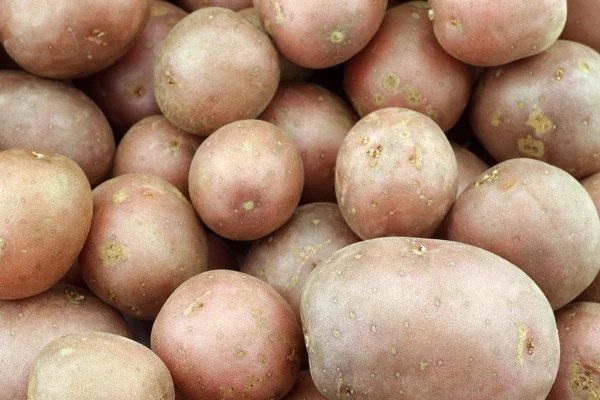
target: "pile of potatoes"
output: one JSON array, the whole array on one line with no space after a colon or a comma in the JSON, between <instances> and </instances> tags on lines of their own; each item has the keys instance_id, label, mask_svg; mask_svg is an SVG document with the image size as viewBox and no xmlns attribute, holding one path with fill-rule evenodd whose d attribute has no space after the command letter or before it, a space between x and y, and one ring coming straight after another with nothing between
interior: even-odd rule
<instances>
[{"instance_id":1,"label":"pile of potatoes","mask_svg":"<svg viewBox=\"0 0 600 400\"><path fill-rule=\"evenodd\" d=\"M356 0L56 0L0 1L0 400L138 399L143 400L432 400L551 400L600 399L600 31L593 26L600 15L600 0L440 0L418 1Z\"/></svg>"}]
</instances>

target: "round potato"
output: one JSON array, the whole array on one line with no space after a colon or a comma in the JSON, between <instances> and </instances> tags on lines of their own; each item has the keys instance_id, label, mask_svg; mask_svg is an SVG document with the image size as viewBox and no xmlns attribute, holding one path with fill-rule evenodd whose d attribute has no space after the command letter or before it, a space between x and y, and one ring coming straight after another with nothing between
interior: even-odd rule
<instances>
[{"instance_id":1,"label":"round potato","mask_svg":"<svg viewBox=\"0 0 600 400\"><path fill-rule=\"evenodd\" d=\"M183 8L190 12L206 7L220 7L230 9L235 11L250 7L252 6L252 0L176 0L176 3L180 5Z\"/></svg>"},{"instance_id":2,"label":"round potato","mask_svg":"<svg viewBox=\"0 0 600 400\"><path fill-rule=\"evenodd\" d=\"M283 400L327 400L327 398L323 396L315 386L311 376L309 370L305 370L300 373L300 377L296 384L290 392L285 396Z\"/></svg>"},{"instance_id":3,"label":"round potato","mask_svg":"<svg viewBox=\"0 0 600 400\"><path fill-rule=\"evenodd\" d=\"M485 399L506 400L543 400L550 390L558 369L560 353L558 334L552 310L542 292L527 275L510 263L488 252L471 246L444 241L395 237L370 240L348 246L317 266L308 279L302 299L302 318L312 377L317 388L330 400L355 396L364 400L413 398L418 399L449 398L459 400Z\"/></svg>"},{"instance_id":4,"label":"round potato","mask_svg":"<svg viewBox=\"0 0 600 400\"><path fill-rule=\"evenodd\" d=\"M567 0L568 10L566 24L560 38L563 39L573 41L586 45L600 52L600 33L595 25L600 17L600 1L596 0Z\"/></svg>"}]
</instances>

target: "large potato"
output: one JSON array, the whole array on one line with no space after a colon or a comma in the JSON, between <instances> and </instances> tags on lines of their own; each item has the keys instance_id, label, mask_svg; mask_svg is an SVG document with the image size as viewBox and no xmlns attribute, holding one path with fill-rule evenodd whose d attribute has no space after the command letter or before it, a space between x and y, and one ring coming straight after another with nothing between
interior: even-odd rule
<instances>
[{"instance_id":1,"label":"large potato","mask_svg":"<svg viewBox=\"0 0 600 400\"><path fill-rule=\"evenodd\" d=\"M20 299L38 294L48 289L55 284L63 277L74 262L83 246L89 231L92 218L92 194L90 186L83 171L71 160L58 154L37 152L34 150L14 149L0 152L0 271L0 299Z\"/></svg>"},{"instance_id":2,"label":"large potato","mask_svg":"<svg viewBox=\"0 0 600 400\"><path fill-rule=\"evenodd\" d=\"M23 300L0 301L0 381L2 385L0 399L5 400L26 399L29 372L36 356L46 344L67 334L92 331L113 333L121 336L132 337L124 319L118 312L95 297L87 290L66 285L57 285L43 293Z\"/></svg>"},{"instance_id":3,"label":"large potato","mask_svg":"<svg viewBox=\"0 0 600 400\"><path fill-rule=\"evenodd\" d=\"M570 40L584 44L600 52L600 32L597 28L596 24L600 16L600 1L596 0L567 0L568 9L566 25L561 35L561 39Z\"/></svg>"},{"instance_id":4,"label":"large potato","mask_svg":"<svg viewBox=\"0 0 600 400\"><path fill-rule=\"evenodd\" d=\"M559 363L559 340L552 310L545 297L532 280L512 264L486 251L462 244L428 239L382 238L358 243L347 247L320 264L309 276L302 299L302 318L312 377L317 388L330 400L350 398L371 400L412 398L417 399L493 400L543 400L549 392L557 372Z\"/></svg>"},{"instance_id":5,"label":"large potato","mask_svg":"<svg viewBox=\"0 0 600 400\"><path fill-rule=\"evenodd\" d=\"M89 0L85 1L59 0L50 1L40 0L17 1L0 0L0 15L2 19L0 26L0 39L8 54L22 67L35 75L58 79L74 78L89 75L108 67L123 55L133 44L144 28L150 14L151 0Z\"/></svg>"}]
</instances>

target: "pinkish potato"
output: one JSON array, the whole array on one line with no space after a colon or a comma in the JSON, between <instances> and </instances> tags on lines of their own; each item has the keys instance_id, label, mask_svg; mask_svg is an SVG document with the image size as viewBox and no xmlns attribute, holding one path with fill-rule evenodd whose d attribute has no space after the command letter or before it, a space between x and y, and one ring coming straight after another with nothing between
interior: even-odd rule
<instances>
[{"instance_id":1,"label":"pinkish potato","mask_svg":"<svg viewBox=\"0 0 600 400\"><path fill-rule=\"evenodd\" d=\"M285 58L300 66L311 68L324 68L343 63L358 53L373 38L383 19L388 0L349 0L342 2L335 0L308 0L304 1L290 0L254 0L253 3L259 14L262 23L265 29L273 39L278 49Z\"/></svg>"},{"instance_id":2,"label":"pinkish potato","mask_svg":"<svg viewBox=\"0 0 600 400\"><path fill-rule=\"evenodd\" d=\"M460 195L467 187L475 182L476 178L489 169L489 166L474 154L466 148L451 142L451 145L457 161L458 173L458 188L456 196L457 200Z\"/></svg>"},{"instance_id":3,"label":"pinkish potato","mask_svg":"<svg viewBox=\"0 0 600 400\"><path fill-rule=\"evenodd\" d=\"M426 1L414 1L395 7L387 12L381 27L371 42L355 57L348 62L344 74L344 88L351 102L361 117L376 110L387 107L404 107L426 114L436 122L442 130L447 131L457 122L468 104L475 78L475 69L453 58L438 44L427 16L428 8Z\"/></svg>"},{"instance_id":4,"label":"pinkish potato","mask_svg":"<svg viewBox=\"0 0 600 400\"><path fill-rule=\"evenodd\" d=\"M116 153L113 168L113 176L118 176L133 173L153 174L168 181L189 198L188 179L190 166L195 153L204 139L186 132L174 126L161 114L143 119L131 128L119 143Z\"/></svg>"},{"instance_id":5,"label":"pinkish potato","mask_svg":"<svg viewBox=\"0 0 600 400\"><path fill-rule=\"evenodd\" d=\"M547 400L566 400L593 399L600 395L600 304L588 302L578 302L569 305L556 312L556 321L559 333L561 353L560 367L554 384Z\"/></svg>"},{"instance_id":6,"label":"pinkish potato","mask_svg":"<svg viewBox=\"0 0 600 400\"><path fill-rule=\"evenodd\" d=\"M260 118L276 125L294 140L298 149L301 153L304 166L304 188L302 198L302 203L307 203L320 201L335 202L335 167L338 151L347 133L357 123L357 118L353 110L340 98L322 87L313 84L303 83L287 83L280 86L274 98Z\"/></svg>"},{"instance_id":7,"label":"pinkish potato","mask_svg":"<svg viewBox=\"0 0 600 400\"><path fill-rule=\"evenodd\" d=\"M95 297L88 290L65 285L58 285L41 294L23 300L0 301L0 364L0 380L2 387L0 398L8 400L17 399L26 399L29 372L35 358L45 345L66 334L91 331L104 332L130 337L131 334L124 319L118 312Z\"/></svg>"},{"instance_id":8,"label":"pinkish potato","mask_svg":"<svg viewBox=\"0 0 600 400\"><path fill-rule=\"evenodd\" d=\"M83 246L89 231L92 218L92 194L90 186L82 170L72 160L57 154L21 149L14 149L0 152L0 208L3 222L0 227L0 300L20 299L41 293L53 286L63 277L74 262Z\"/></svg>"},{"instance_id":9,"label":"pinkish potato","mask_svg":"<svg viewBox=\"0 0 600 400\"><path fill-rule=\"evenodd\" d=\"M2 19L0 26L0 40L9 55L22 67L31 73L39 76L57 79L63 79L87 76L107 68L125 54L142 32L150 14L151 0L88 0L84 2L68 0L45 1L41 0L17 1L1 0L0 5L0 15Z\"/></svg>"},{"instance_id":10,"label":"pinkish potato","mask_svg":"<svg viewBox=\"0 0 600 400\"><path fill-rule=\"evenodd\" d=\"M330 400L354 394L357 399L401 399L403 395L412 399L497 400L543 400L550 390L558 369L560 355L558 335L552 310L542 292L527 275L510 263L484 250L458 243L425 239L389 237L360 242L337 252L329 259L319 264L309 277L302 298L302 318L312 377L317 388Z\"/></svg>"},{"instance_id":11,"label":"pinkish potato","mask_svg":"<svg viewBox=\"0 0 600 400\"><path fill-rule=\"evenodd\" d=\"M155 65L155 96L162 113L175 125L189 132L202 136L207 136L227 124L239 120L255 118L265 109L275 93L280 77L279 56L268 36L256 29L242 16L230 10L213 7L198 10L182 19L171 31L165 40Z\"/></svg>"},{"instance_id":12,"label":"pinkish potato","mask_svg":"<svg viewBox=\"0 0 600 400\"><path fill-rule=\"evenodd\" d=\"M238 263L235 255L229 245L224 239L217 235L209 232L207 235L208 259L208 270L222 269L235 270L239 269Z\"/></svg>"},{"instance_id":13,"label":"pinkish potato","mask_svg":"<svg viewBox=\"0 0 600 400\"><path fill-rule=\"evenodd\" d=\"M190 12L206 7L220 7L230 9L236 11L247 8L252 6L252 0L174 0L178 5L183 8Z\"/></svg>"},{"instance_id":14,"label":"pinkish potato","mask_svg":"<svg viewBox=\"0 0 600 400\"><path fill-rule=\"evenodd\" d=\"M279 400L292 388L299 375L299 362L303 349L301 329L289 305L273 288L256 278L236 271L216 270L203 273L182 284L168 300L155 321L151 336L152 349L165 362L173 377L177 391L188 400L216 399L225 396L232 399L261 400L267 399Z\"/></svg>"},{"instance_id":15,"label":"pinkish potato","mask_svg":"<svg viewBox=\"0 0 600 400\"><path fill-rule=\"evenodd\" d=\"M0 149L21 148L32 148L42 151L62 154L76 162L83 170L93 186L99 184L108 173L112 163L115 150L115 143L111 128L101 111L90 99L77 89L59 82L37 78L24 72L10 71L0 71Z\"/></svg>"},{"instance_id":16,"label":"pinkish potato","mask_svg":"<svg viewBox=\"0 0 600 400\"><path fill-rule=\"evenodd\" d=\"M560 38L577 42L588 46L600 52L600 32L597 28L596 24L600 17L600 0L568 0L567 3L568 8L566 24Z\"/></svg>"},{"instance_id":17,"label":"pinkish potato","mask_svg":"<svg viewBox=\"0 0 600 400\"><path fill-rule=\"evenodd\" d=\"M207 269L207 248L205 232L192 206L176 188L161 178L152 175L128 174L107 181L94 190L94 214L90 233L79 258L83 277L89 288L100 298L123 312L144 320L155 318L165 301L180 284Z\"/></svg>"},{"instance_id":18,"label":"pinkish potato","mask_svg":"<svg viewBox=\"0 0 600 400\"><path fill-rule=\"evenodd\" d=\"M448 238L485 249L510 261L527 273L540 287L555 310L564 306L580 294L592 281L600 269L600 220L592 200L585 190L574 178L564 171L543 162L527 159L514 159L496 165L478 177L474 184L465 190L455 204L449 216L448 229Z\"/></svg>"},{"instance_id":19,"label":"pinkish potato","mask_svg":"<svg viewBox=\"0 0 600 400\"><path fill-rule=\"evenodd\" d=\"M232 123L220 129L204 141L196 153L190 169L189 186L192 203L204 223L213 231L223 237L234 240L254 240L272 233L290 218L299 202L303 186L304 174L301 156L292 139L285 135L282 130L272 124L256 120L246 120Z\"/></svg>"},{"instance_id":20,"label":"pinkish potato","mask_svg":"<svg viewBox=\"0 0 600 400\"><path fill-rule=\"evenodd\" d=\"M311 376L309 370L305 370L300 373L300 377L296 384L293 388L282 400L327 400L327 398L323 396L315 386Z\"/></svg>"},{"instance_id":21,"label":"pinkish potato","mask_svg":"<svg viewBox=\"0 0 600 400\"><path fill-rule=\"evenodd\" d=\"M159 114L160 110L154 96L154 65L159 53L162 43L173 26L188 14L174 5L165 1L152 1L151 16L142 33L133 46L124 56L108 68L80 82L83 89L98 105L103 111L107 118L121 133L126 131L137 122L149 116Z\"/></svg>"},{"instance_id":22,"label":"pinkish potato","mask_svg":"<svg viewBox=\"0 0 600 400\"><path fill-rule=\"evenodd\" d=\"M501 65L538 54L551 46L558 38L564 28L567 17L567 0L505 0L500 3L490 4L489 0L429 0L431 8L429 17L433 22L434 32L441 46L452 56L468 64L487 67Z\"/></svg>"},{"instance_id":23,"label":"pinkish potato","mask_svg":"<svg viewBox=\"0 0 600 400\"><path fill-rule=\"evenodd\" d=\"M336 171L336 193L340 209L347 223L357 235L363 239L387 236L432 236L449 211L456 197L458 181L457 163L450 144L443 132L429 117L411 110L399 108L386 108L371 113L359 121L346 137L338 155Z\"/></svg>"},{"instance_id":24,"label":"pinkish potato","mask_svg":"<svg viewBox=\"0 0 600 400\"><path fill-rule=\"evenodd\" d=\"M103 399L175 400L175 394L173 382L166 365L149 349L130 339L108 333L88 332L64 336L46 345L37 357L31 369L28 390L28 399L45 400L75 400L84 398Z\"/></svg>"},{"instance_id":25,"label":"pinkish potato","mask_svg":"<svg viewBox=\"0 0 600 400\"><path fill-rule=\"evenodd\" d=\"M269 284L289 303L300 322L300 301L306 280L314 268L322 261L329 258L334 252L361 240L352 231L345 222L336 204L328 203L313 203L298 207L288 222L268 237L255 241L250 250L241 269L242 272L255 276Z\"/></svg>"},{"instance_id":26,"label":"pinkish potato","mask_svg":"<svg viewBox=\"0 0 600 400\"><path fill-rule=\"evenodd\" d=\"M584 177L600 170L600 120L597 116L597 109L600 102L600 54L588 47L574 42L560 40L549 49L539 55L498 68L486 70L473 97L471 112L472 126L482 144L499 161L515 158L526 157L541 160L565 170L577 178Z\"/></svg>"}]
</instances>

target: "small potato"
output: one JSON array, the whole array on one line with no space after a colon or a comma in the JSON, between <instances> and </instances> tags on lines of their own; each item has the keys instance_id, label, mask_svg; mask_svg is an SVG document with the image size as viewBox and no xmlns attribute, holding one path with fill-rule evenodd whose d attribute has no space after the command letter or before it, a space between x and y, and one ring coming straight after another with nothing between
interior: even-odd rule
<instances>
[{"instance_id":1,"label":"small potato","mask_svg":"<svg viewBox=\"0 0 600 400\"><path fill-rule=\"evenodd\" d=\"M12 1L1 0L0 5L0 13L2 20L0 27L0 40L9 55L22 67L31 73L39 76L57 79L66 79L86 76L105 69L125 54L142 32L150 14L151 0L89 0L84 2L68 0L44 1L46 0Z\"/></svg>"},{"instance_id":2,"label":"small potato","mask_svg":"<svg viewBox=\"0 0 600 400\"><path fill-rule=\"evenodd\" d=\"M12 148L33 148L39 151L58 153L70 158L82 168L92 185L97 185L106 177L112 164L115 151L115 141L110 125L98 107L80 91L62 83L38 78L24 72L10 71L0 71L0 149L4 150Z\"/></svg>"},{"instance_id":3,"label":"small potato","mask_svg":"<svg viewBox=\"0 0 600 400\"><path fill-rule=\"evenodd\" d=\"M587 192L571 175L560 169L536 160L524 159L513 159L496 165L478 177L474 184L465 190L454 205L448 221L448 238L453 241L463 242L485 249L510 261L530 276L540 287L555 310L571 301L590 285L600 269L600 220L593 202Z\"/></svg>"},{"instance_id":4,"label":"small potato","mask_svg":"<svg viewBox=\"0 0 600 400\"><path fill-rule=\"evenodd\" d=\"M300 373L300 377L296 384L293 388L282 400L327 400L327 398L321 394L315 386L311 376L309 370L305 370Z\"/></svg>"},{"instance_id":5,"label":"small potato","mask_svg":"<svg viewBox=\"0 0 600 400\"><path fill-rule=\"evenodd\" d=\"M567 0L504 0L500 3L490 4L489 0L428 0L431 7L429 19L433 21L434 32L441 46L452 56L468 64L485 67L498 66L538 54L551 46L559 37L565 25L567 17Z\"/></svg>"},{"instance_id":6,"label":"small potato","mask_svg":"<svg viewBox=\"0 0 600 400\"><path fill-rule=\"evenodd\" d=\"M66 285L57 285L43 293L23 300L0 301L0 364L0 381L2 385L1 400L26 399L29 372L36 357L46 344L67 334L94 331L111 333L131 338L131 333L124 319L118 312L95 297L87 290Z\"/></svg>"},{"instance_id":7,"label":"small potato","mask_svg":"<svg viewBox=\"0 0 600 400\"><path fill-rule=\"evenodd\" d=\"M560 38L563 39L577 42L588 46L600 52L600 32L597 28L596 24L600 17L600 0L567 0L568 7L566 24Z\"/></svg>"},{"instance_id":8,"label":"small potato","mask_svg":"<svg viewBox=\"0 0 600 400\"><path fill-rule=\"evenodd\" d=\"M457 199L466 188L475 182L476 178L489 169L489 166L468 149L464 147L451 142L451 145L457 161L458 173L458 182Z\"/></svg>"},{"instance_id":9,"label":"small potato","mask_svg":"<svg viewBox=\"0 0 600 400\"><path fill-rule=\"evenodd\" d=\"M300 301L306 279L315 267L323 260L330 257L334 252L361 240L352 231L345 222L337 205L330 203L313 203L298 207L288 222L268 237L255 241L250 250L241 269L242 272L255 276L269 284L289 303L300 322Z\"/></svg>"},{"instance_id":10,"label":"small potato","mask_svg":"<svg viewBox=\"0 0 600 400\"><path fill-rule=\"evenodd\" d=\"M303 187L304 173L301 156L293 141L274 125L263 121L253 120L246 120L232 123L220 129L202 143L195 155L190 169L189 186L192 203L204 223L213 231L223 237L234 240L254 240L272 233L289 219L299 203Z\"/></svg>"},{"instance_id":11,"label":"small potato","mask_svg":"<svg viewBox=\"0 0 600 400\"><path fill-rule=\"evenodd\" d=\"M31 369L28 390L28 399L43 400L78 400L83 398L103 399L176 400L173 381L165 364L149 349L130 339L108 333L92 332L67 335L48 344L37 357Z\"/></svg>"},{"instance_id":12,"label":"small potato","mask_svg":"<svg viewBox=\"0 0 600 400\"><path fill-rule=\"evenodd\" d=\"M273 288L256 278L236 271L216 270L203 273L182 284L167 301L154 323L151 339L152 350L163 360L171 372L177 390L186 400L199 400L224 398L254 400L279 400L292 388L299 375L299 362L303 349L301 329L289 305Z\"/></svg>"},{"instance_id":13,"label":"small potato","mask_svg":"<svg viewBox=\"0 0 600 400\"><path fill-rule=\"evenodd\" d=\"M356 114L342 99L325 89L317 85L305 83L287 83L280 86L275 96L260 118L276 125L294 140L298 149L301 153L304 166L304 186L302 198L302 203L308 203L321 201L328 202L335 202L335 168L338 151L348 132L357 122Z\"/></svg>"},{"instance_id":14,"label":"small potato","mask_svg":"<svg viewBox=\"0 0 600 400\"><path fill-rule=\"evenodd\" d=\"M381 27L371 42L355 57L348 62L344 74L344 84L345 90L353 105L361 117L378 109L389 107L404 107L426 114L436 122L443 131L448 131L458 120L467 106L475 79L475 68L453 58L438 44L427 16L428 6L425 1L413 1L393 8L387 12Z\"/></svg>"},{"instance_id":15,"label":"small potato","mask_svg":"<svg viewBox=\"0 0 600 400\"><path fill-rule=\"evenodd\" d=\"M208 263L208 270L222 269L235 270L239 270L238 262L232 250L227 242L222 238L214 233L208 232L207 235Z\"/></svg>"},{"instance_id":16,"label":"small potato","mask_svg":"<svg viewBox=\"0 0 600 400\"><path fill-rule=\"evenodd\" d=\"M527 275L510 263L484 250L458 243L437 240L390 237L365 241L348 246L317 266L308 278L302 299L302 320L312 376L316 386L329 400L336 400L348 393L364 400L401 399L403 395L413 399L498 400L543 400L550 390L558 369L560 355L557 329L551 307L541 291Z\"/></svg>"},{"instance_id":17,"label":"small potato","mask_svg":"<svg viewBox=\"0 0 600 400\"><path fill-rule=\"evenodd\" d=\"M335 185L338 203L345 220L355 233L363 239L387 236L432 236L449 211L456 197L458 181L457 163L449 142L441 129L427 116L408 109L396 108L385 108L367 115L356 124L347 136L338 154Z\"/></svg>"},{"instance_id":18,"label":"small potato","mask_svg":"<svg viewBox=\"0 0 600 400\"><path fill-rule=\"evenodd\" d=\"M264 110L274 95L280 79L279 56L274 46L266 35L253 27L246 19L231 10L215 7L207 7L199 10L185 17L168 33L155 64L155 96L162 113L175 125L191 133L201 136L207 136L228 123L244 119L255 118Z\"/></svg>"},{"instance_id":19,"label":"small potato","mask_svg":"<svg viewBox=\"0 0 600 400\"><path fill-rule=\"evenodd\" d=\"M91 230L79 258L83 277L89 288L100 298L123 312L144 320L154 319L169 296L183 282L207 269L207 248L205 232L192 206L176 188L161 178L152 175L128 174L107 181L94 190L94 213Z\"/></svg>"},{"instance_id":20,"label":"small potato","mask_svg":"<svg viewBox=\"0 0 600 400\"><path fill-rule=\"evenodd\" d=\"M240 10L245 8L252 7L252 0L174 0L181 7L185 9L190 12L206 7L220 7L230 9L236 11Z\"/></svg>"},{"instance_id":21,"label":"small potato","mask_svg":"<svg viewBox=\"0 0 600 400\"><path fill-rule=\"evenodd\" d=\"M190 166L195 153L204 139L186 132L174 126L161 114L143 119L132 127L119 143L116 153L113 168L113 176L118 176L133 173L152 174L160 177L168 181L189 198L188 181Z\"/></svg>"},{"instance_id":22,"label":"small potato","mask_svg":"<svg viewBox=\"0 0 600 400\"><path fill-rule=\"evenodd\" d=\"M61 155L22 149L14 149L0 152L0 216L0 266L0 300L20 299L41 293L53 286L64 276L76 259L84 244L89 231L92 218L92 192L84 173L73 161Z\"/></svg>"}]
</instances>

